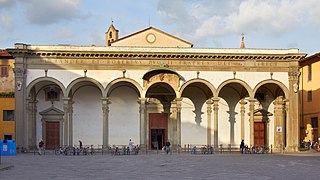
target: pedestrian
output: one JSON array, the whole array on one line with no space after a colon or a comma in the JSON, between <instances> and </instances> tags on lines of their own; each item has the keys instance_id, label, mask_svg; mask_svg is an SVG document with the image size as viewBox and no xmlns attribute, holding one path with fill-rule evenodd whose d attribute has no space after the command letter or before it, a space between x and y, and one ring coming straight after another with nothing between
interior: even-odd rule
<instances>
[{"instance_id":1,"label":"pedestrian","mask_svg":"<svg viewBox=\"0 0 320 180\"><path fill-rule=\"evenodd\" d=\"M167 140L165 145L166 147L166 153L167 155L170 151L170 145L171 145L169 141L170 140Z\"/></svg>"},{"instance_id":2,"label":"pedestrian","mask_svg":"<svg viewBox=\"0 0 320 180\"><path fill-rule=\"evenodd\" d=\"M44 143L42 139L39 141L38 147L39 146L38 150L38 154L41 155L42 153L42 151L44 147Z\"/></svg>"},{"instance_id":3,"label":"pedestrian","mask_svg":"<svg viewBox=\"0 0 320 180\"><path fill-rule=\"evenodd\" d=\"M129 139L129 146L128 144L129 150L129 154L132 152L133 148L133 143L131 139Z\"/></svg>"},{"instance_id":4,"label":"pedestrian","mask_svg":"<svg viewBox=\"0 0 320 180\"><path fill-rule=\"evenodd\" d=\"M244 153L244 149L245 145L243 138L240 145L241 154L242 153L243 154Z\"/></svg>"},{"instance_id":5,"label":"pedestrian","mask_svg":"<svg viewBox=\"0 0 320 180\"><path fill-rule=\"evenodd\" d=\"M82 142L83 141L79 140L79 147L81 151L82 149Z\"/></svg>"}]
</instances>

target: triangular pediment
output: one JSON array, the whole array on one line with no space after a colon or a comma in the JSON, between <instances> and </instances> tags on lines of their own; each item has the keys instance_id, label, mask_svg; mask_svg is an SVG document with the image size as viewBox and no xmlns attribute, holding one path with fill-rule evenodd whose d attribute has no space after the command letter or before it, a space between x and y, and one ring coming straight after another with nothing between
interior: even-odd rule
<instances>
[{"instance_id":1,"label":"triangular pediment","mask_svg":"<svg viewBox=\"0 0 320 180\"><path fill-rule=\"evenodd\" d=\"M119 39L111 43L111 46L126 46L147 47L189 47L189 48L193 46L193 44L174 36L164 32L160 30L153 27L149 27L149 28L143 30Z\"/></svg>"},{"instance_id":2,"label":"triangular pediment","mask_svg":"<svg viewBox=\"0 0 320 180\"><path fill-rule=\"evenodd\" d=\"M64 115L64 112L52 106L51 107L47 109L40 112L39 114L43 116L59 116Z\"/></svg>"},{"instance_id":3,"label":"triangular pediment","mask_svg":"<svg viewBox=\"0 0 320 180\"><path fill-rule=\"evenodd\" d=\"M263 109L258 109L254 110L254 116L272 116L273 114L272 113L267 111Z\"/></svg>"}]
</instances>

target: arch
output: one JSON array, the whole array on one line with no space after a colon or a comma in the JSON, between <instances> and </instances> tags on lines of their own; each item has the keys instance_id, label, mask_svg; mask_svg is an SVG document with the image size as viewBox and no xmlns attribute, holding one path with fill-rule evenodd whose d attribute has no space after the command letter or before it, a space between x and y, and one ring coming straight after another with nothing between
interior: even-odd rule
<instances>
[{"instance_id":1,"label":"arch","mask_svg":"<svg viewBox=\"0 0 320 180\"><path fill-rule=\"evenodd\" d=\"M96 85L101 92L103 97L104 97L105 93L104 95L104 89L100 82L99 82L96 80L92 78L85 77L82 77L78 78L72 81L68 86L66 90L66 96L69 96L69 94L73 87L77 84L83 82L90 82Z\"/></svg>"},{"instance_id":2,"label":"arch","mask_svg":"<svg viewBox=\"0 0 320 180\"><path fill-rule=\"evenodd\" d=\"M105 89L105 95L107 95L111 88L113 86L118 83L122 82L126 82L131 84L137 89L139 94L137 95L141 97L142 93L142 88L139 83L134 80L129 78L124 78L123 77L115 79L108 84Z\"/></svg>"},{"instance_id":3,"label":"arch","mask_svg":"<svg viewBox=\"0 0 320 180\"><path fill-rule=\"evenodd\" d=\"M174 89L169 83L165 82L155 82L148 84L148 88L144 90L146 91L143 91L146 93L142 95L144 96L145 98L148 91L150 88L151 87L154 85L159 83L160 84L166 84L167 85L174 91L176 98L180 98L181 96L181 94Z\"/></svg>"},{"instance_id":4,"label":"arch","mask_svg":"<svg viewBox=\"0 0 320 180\"><path fill-rule=\"evenodd\" d=\"M208 81L204 79L200 79L198 78L196 79L192 79L186 82L181 86L181 87L179 91L181 95L182 94L185 88L189 85L193 83L202 83L206 85L211 91L214 97L218 97L215 95L217 95L217 91L215 87Z\"/></svg>"},{"instance_id":5,"label":"arch","mask_svg":"<svg viewBox=\"0 0 320 180\"><path fill-rule=\"evenodd\" d=\"M217 95L217 98L219 94L223 87L224 87L228 84L232 83L236 83L242 85L247 91L249 95L249 97L253 97L253 93L252 89L245 81L238 79L230 79L228 80L227 80L221 83L218 88L217 91L216 97Z\"/></svg>"},{"instance_id":6,"label":"arch","mask_svg":"<svg viewBox=\"0 0 320 180\"><path fill-rule=\"evenodd\" d=\"M50 77L41 77L39 78L38 78L29 83L29 85L27 87L27 96L29 96L31 89L37 84L44 81L49 81L54 83L59 86L62 91L64 97L66 94L66 90L63 84L58 80L54 78Z\"/></svg>"},{"instance_id":7,"label":"arch","mask_svg":"<svg viewBox=\"0 0 320 180\"><path fill-rule=\"evenodd\" d=\"M145 73L142 78L144 80L148 80L153 76L160 73L164 73L175 74L180 78L178 79L183 81L185 80L184 77L177 72L167 67L161 67L163 68L152 69Z\"/></svg>"},{"instance_id":8,"label":"arch","mask_svg":"<svg viewBox=\"0 0 320 180\"><path fill-rule=\"evenodd\" d=\"M265 80L258 83L253 90L253 94L255 94L258 89L262 86L266 84L275 84L279 86L283 91L285 95L286 98L290 97L289 96L289 91L287 87L281 82L277 80L269 79L270 80Z\"/></svg>"}]
</instances>

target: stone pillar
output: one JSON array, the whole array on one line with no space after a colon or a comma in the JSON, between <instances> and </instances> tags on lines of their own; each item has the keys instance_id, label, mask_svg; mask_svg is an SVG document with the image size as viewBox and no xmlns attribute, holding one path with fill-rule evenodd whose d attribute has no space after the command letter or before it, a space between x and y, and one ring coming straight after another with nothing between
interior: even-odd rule
<instances>
[{"instance_id":1,"label":"stone pillar","mask_svg":"<svg viewBox=\"0 0 320 180\"><path fill-rule=\"evenodd\" d=\"M248 103L243 99L241 99L240 102L240 108L241 124L241 139L239 140L244 140L245 138L245 127L244 129L245 125L245 119L244 121L245 117L245 105Z\"/></svg>"},{"instance_id":2,"label":"stone pillar","mask_svg":"<svg viewBox=\"0 0 320 180\"><path fill-rule=\"evenodd\" d=\"M288 126L288 133L287 150L292 152L297 151L298 151L300 134L299 118L297 117L299 116L298 101L299 97L298 96L298 89L297 89L300 72L299 73L298 68L294 68L288 73L289 75L289 117L287 117L289 121L287 124Z\"/></svg>"},{"instance_id":3,"label":"stone pillar","mask_svg":"<svg viewBox=\"0 0 320 180\"><path fill-rule=\"evenodd\" d=\"M28 136L29 146L37 147L36 128L36 117L37 107L36 105L38 101L34 100L32 100L28 98L26 101L28 105L28 113L27 111L28 123L29 127L28 128Z\"/></svg>"},{"instance_id":4,"label":"stone pillar","mask_svg":"<svg viewBox=\"0 0 320 180\"><path fill-rule=\"evenodd\" d=\"M167 138L172 142L173 145L177 145L178 143L178 129L177 125L178 127L177 112L177 101L175 100L174 99L171 103L171 108L170 112L171 112L169 123L171 126L171 130L169 126L168 128L171 135Z\"/></svg>"},{"instance_id":5,"label":"stone pillar","mask_svg":"<svg viewBox=\"0 0 320 180\"><path fill-rule=\"evenodd\" d=\"M220 99L218 98L213 98L213 102L214 118L214 147L217 148L218 148L218 120L219 122L218 116L219 104L218 104Z\"/></svg>"},{"instance_id":6,"label":"stone pillar","mask_svg":"<svg viewBox=\"0 0 320 180\"><path fill-rule=\"evenodd\" d=\"M64 111L63 122L63 126L64 130L63 135L63 140L62 145L68 145L68 146L72 145L72 142L69 142L69 113L70 109L69 108L69 102L70 98L63 98L63 107Z\"/></svg>"},{"instance_id":7,"label":"stone pillar","mask_svg":"<svg viewBox=\"0 0 320 180\"><path fill-rule=\"evenodd\" d=\"M212 106L213 102L212 99L208 99L206 102L207 106L207 145L211 145L212 143L212 139L211 137L212 135L211 130L212 132L211 124L212 124L211 120L212 110Z\"/></svg>"},{"instance_id":8,"label":"stone pillar","mask_svg":"<svg viewBox=\"0 0 320 180\"><path fill-rule=\"evenodd\" d=\"M274 150L280 152L284 144L284 133L285 129L284 124L284 102L282 97L278 97L274 102Z\"/></svg>"},{"instance_id":9,"label":"stone pillar","mask_svg":"<svg viewBox=\"0 0 320 180\"><path fill-rule=\"evenodd\" d=\"M250 146L254 146L254 109L256 100L254 99L249 99L250 117Z\"/></svg>"},{"instance_id":10,"label":"stone pillar","mask_svg":"<svg viewBox=\"0 0 320 180\"><path fill-rule=\"evenodd\" d=\"M14 75L15 73L15 139L17 148L28 148L29 145L28 140L28 119L26 113L27 104L26 101L27 94L26 84L26 80L27 76L25 72L26 72L26 63L27 59L22 52L21 54L17 55L17 54L14 56L15 60ZM16 45L16 48L24 49L28 48L23 44L18 44L20 45Z\"/></svg>"},{"instance_id":11,"label":"stone pillar","mask_svg":"<svg viewBox=\"0 0 320 180\"><path fill-rule=\"evenodd\" d=\"M146 98L139 98L138 104L139 102L140 106L140 110L139 108L140 116L140 145L142 145L146 147L147 147L147 128L146 115L147 117L146 112L147 114L146 109Z\"/></svg>"},{"instance_id":12,"label":"stone pillar","mask_svg":"<svg viewBox=\"0 0 320 180\"><path fill-rule=\"evenodd\" d=\"M176 101L176 110L177 116L176 114L177 120L177 143L180 147L181 145L181 104L182 98L177 98L175 99Z\"/></svg>"},{"instance_id":13,"label":"stone pillar","mask_svg":"<svg viewBox=\"0 0 320 180\"><path fill-rule=\"evenodd\" d=\"M102 103L103 119L103 146L106 147L109 145L109 104L111 104L111 101L107 98L102 98L101 101L102 99Z\"/></svg>"}]
</instances>

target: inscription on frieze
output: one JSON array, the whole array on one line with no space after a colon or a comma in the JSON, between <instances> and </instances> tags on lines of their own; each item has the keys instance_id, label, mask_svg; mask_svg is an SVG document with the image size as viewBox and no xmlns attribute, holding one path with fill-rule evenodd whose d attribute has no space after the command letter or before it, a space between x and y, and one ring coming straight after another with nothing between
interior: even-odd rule
<instances>
[{"instance_id":1,"label":"inscription on frieze","mask_svg":"<svg viewBox=\"0 0 320 180\"><path fill-rule=\"evenodd\" d=\"M199 66L197 67L206 66L223 66L223 67L227 66L232 67L232 66L237 67L241 66L244 67L272 67L285 66L288 64L285 62L263 62L241 61L212 61L190 60L162 60L164 61L158 60L110 60L100 59L102 60L97 59L91 60L93 59L41 59L37 61L34 60L29 62L32 64L46 64L51 65L49 64L66 65L110 65L114 66L123 65L129 65L127 66L134 65L134 66L141 65L141 66L156 65L166 64L169 66Z\"/></svg>"}]
</instances>

